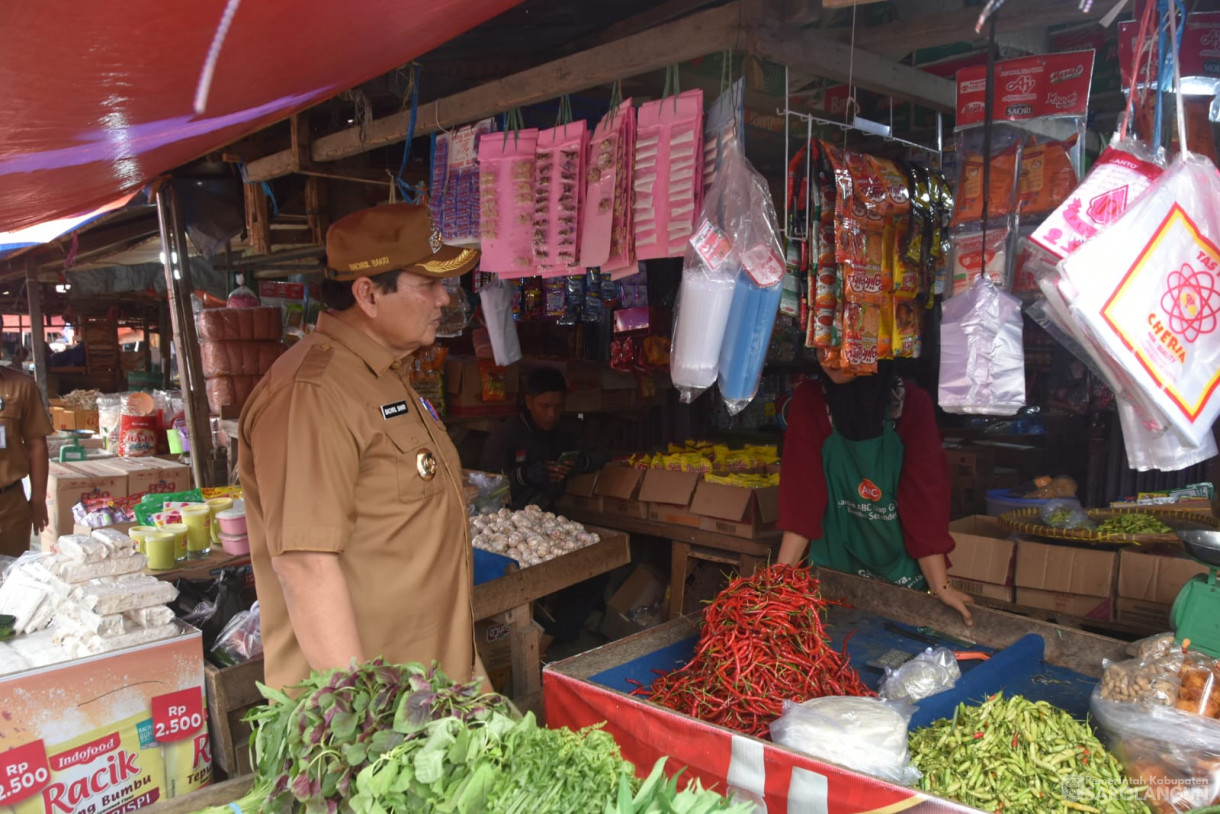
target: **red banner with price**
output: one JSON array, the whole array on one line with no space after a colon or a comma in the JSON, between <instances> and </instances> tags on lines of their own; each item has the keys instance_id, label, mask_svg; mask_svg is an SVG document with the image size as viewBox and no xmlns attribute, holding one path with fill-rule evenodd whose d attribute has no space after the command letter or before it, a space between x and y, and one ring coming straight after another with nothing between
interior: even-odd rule
<instances>
[{"instance_id":1,"label":"red banner with price","mask_svg":"<svg viewBox=\"0 0 1220 814\"><path fill-rule=\"evenodd\" d=\"M172 693L151 698L152 717L154 729L153 735L158 742L167 743L185 739L191 736L202 728L207 721L203 711L202 688L192 687Z\"/></svg>"},{"instance_id":2,"label":"red banner with price","mask_svg":"<svg viewBox=\"0 0 1220 814\"><path fill-rule=\"evenodd\" d=\"M0 807L11 807L42 790L50 780L50 772L43 740L37 740L9 750L0 754Z\"/></svg>"}]
</instances>

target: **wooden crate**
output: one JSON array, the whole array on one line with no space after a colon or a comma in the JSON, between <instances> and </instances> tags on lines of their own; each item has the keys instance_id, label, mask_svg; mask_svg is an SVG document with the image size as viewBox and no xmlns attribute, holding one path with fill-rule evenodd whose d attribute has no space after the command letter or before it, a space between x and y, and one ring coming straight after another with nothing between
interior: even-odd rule
<instances>
[{"instance_id":1,"label":"wooden crate","mask_svg":"<svg viewBox=\"0 0 1220 814\"><path fill-rule=\"evenodd\" d=\"M251 727L241 720L248 710L264 701L255 683L264 679L263 659L256 660L226 668L219 668L206 661L204 666L209 728L211 739L213 767L227 778L252 773L248 747Z\"/></svg>"}]
</instances>

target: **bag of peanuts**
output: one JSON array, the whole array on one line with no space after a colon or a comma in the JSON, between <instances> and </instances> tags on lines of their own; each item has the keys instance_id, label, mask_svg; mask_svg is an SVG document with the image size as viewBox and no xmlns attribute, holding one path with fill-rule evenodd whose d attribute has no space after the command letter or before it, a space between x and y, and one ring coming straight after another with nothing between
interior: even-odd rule
<instances>
[{"instance_id":1,"label":"bag of peanuts","mask_svg":"<svg viewBox=\"0 0 1220 814\"><path fill-rule=\"evenodd\" d=\"M1122 761L1128 777L1145 785L1144 798L1156 814L1173 814L1220 803L1220 722L1215 715L1220 709L1220 670L1213 659L1174 643L1171 635L1146 641L1139 649L1142 657L1107 665L1103 677L1093 694L1090 706L1092 715L1110 741L1111 748Z\"/></svg>"}]
</instances>

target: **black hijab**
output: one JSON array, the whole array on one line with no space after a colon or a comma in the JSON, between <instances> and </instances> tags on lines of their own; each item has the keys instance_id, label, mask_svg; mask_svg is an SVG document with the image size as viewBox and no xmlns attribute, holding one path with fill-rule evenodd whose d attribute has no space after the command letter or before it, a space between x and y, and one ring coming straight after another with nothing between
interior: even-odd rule
<instances>
[{"instance_id":1,"label":"black hijab","mask_svg":"<svg viewBox=\"0 0 1220 814\"><path fill-rule=\"evenodd\" d=\"M877 437L881 434L885 418L890 414L896 371L893 360L878 360L878 373L858 377L844 384L835 384L824 372L821 377L828 407L835 429L849 441L860 441Z\"/></svg>"}]
</instances>

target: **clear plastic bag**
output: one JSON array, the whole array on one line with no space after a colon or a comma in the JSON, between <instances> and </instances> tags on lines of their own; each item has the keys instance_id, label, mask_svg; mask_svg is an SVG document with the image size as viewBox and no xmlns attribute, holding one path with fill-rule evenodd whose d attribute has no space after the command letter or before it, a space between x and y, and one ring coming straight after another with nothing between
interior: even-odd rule
<instances>
[{"instance_id":1,"label":"clear plastic bag","mask_svg":"<svg viewBox=\"0 0 1220 814\"><path fill-rule=\"evenodd\" d=\"M231 666L262 657L263 647L261 636L259 607L256 601L248 611L242 611L234 615L218 636L210 654L213 661L222 666Z\"/></svg>"},{"instance_id":2,"label":"clear plastic bag","mask_svg":"<svg viewBox=\"0 0 1220 814\"><path fill-rule=\"evenodd\" d=\"M896 669L886 668L886 675L880 690L880 697L889 701L916 701L953 688L961 674L955 655L947 647L929 648Z\"/></svg>"},{"instance_id":3,"label":"clear plastic bag","mask_svg":"<svg viewBox=\"0 0 1220 814\"><path fill-rule=\"evenodd\" d=\"M913 709L909 704L901 705L872 698L830 696L813 699L800 704L788 701L783 702L783 714L771 724L770 733L775 743L858 772L903 785L914 785L920 778L920 772L910 765L907 741L909 719Z\"/></svg>"},{"instance_id":4,"label":"clear plastic bag","mask_svg":"<svg viewBox=\"0 0 1220 814\"><path fill-rule=\"evenodd\" d=\"M1220 722L1162 705L1115 701L1104 697L1100 686L1094 690L1090 704L1091 715L1109 739L1111 748L1123 763L1128 777L1146 786L1145 799L1156 814L1173 814L1220 803Z\"/></svg>"},{"instance_id":5,"label":"clear plastic bag","mask_svg":"<svg viewBox=\"0 0 1220 814\"><path fill-rule=\"evenodd\" d=\"M1050 499L1039 508L1039 516L1043 524L1057 529L1093 529L1094 525L1077 499L1073 498Z\"/></svg>"},{"instance_id":6,"label":"clear plastic bag","mask_svg":"<svg viewBox=\"0 0 1220 814\"><path fill-rule=\"evenodd\" d=\"M675 315L670 365L671 379L687 404L718 380L732 412L738 412L754 397L778 306L785 267L778 237L777 219L767 184L739 151L726 151L714 185L704 200L701 216L687 247Z\"/></svg>"},{"instance_id":7,"label":"clear plastic bag","mask_svg":"<svg viewBox=\"0 0 1220 814\"><path fill-rule=\"evenodd\" d=\"M1100 686L1100 693L1103 698L1113 701L1132 703L1139 702L1164 706L1171 706L1177 697L1179 680L1176 669L1167 669L1158 662L1147 663L1139 659L1131 659L1124 661L1106 664Z\"/></svg>"},{"instance_id":8,"label":"clear plastic bag","mask_svg":"<svg viewBox=\"0 0 1220 814\"><path fill-rule=\"evenodd\" d=\"M946 302L943 307L941 330L941 361L938 397L940 407L950 413L993 415L1014 415L1025 403L1025 371L1022 339L1023 329L1020 300L998 289L981 276L965 293Z\"/></svg>"},{"instance_id":9,"label":"clear plastic bag","mask_svg":"<svg viewBox=\"0 0 1220 814\"><path fill-rule=\"evenodd\" d=\"M1174 708L1208 718L1220 718L1220 665L1205 654L1197 652L1187 652L1184 656L1179 675L1180 683Z\"/></svg>"}]
</instances>

